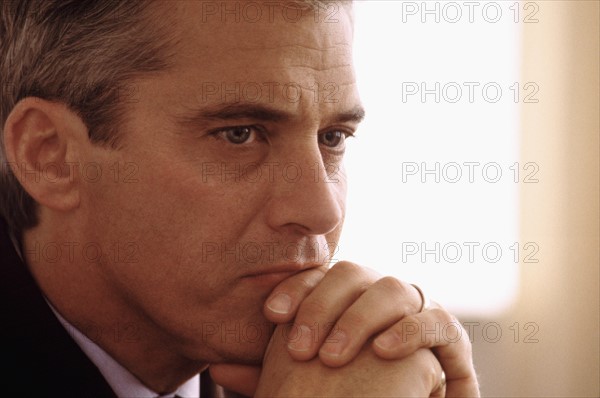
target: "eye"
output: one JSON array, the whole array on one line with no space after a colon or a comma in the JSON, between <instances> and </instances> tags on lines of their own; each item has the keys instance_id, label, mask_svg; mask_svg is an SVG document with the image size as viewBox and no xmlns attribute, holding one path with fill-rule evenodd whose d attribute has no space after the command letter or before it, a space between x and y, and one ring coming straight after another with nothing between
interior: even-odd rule
<instances>
[{"instance_id":1,"label":"eye","mask_svg":"<svg viewBox=\"0 0 600 398\"><path fill-rule=\"evenodd\" d=\"M254 142L258 138L257 136L258 132L256 128L252 126L235 126L218 130L213 132L214 135L231 143L239 145L242 144Z\"/></svg>"},{"instance_id":2,"label":"eye","mask_svg":"<svg viewBox=\"0 0 600 398\"><path fill-rule=\"evenodd\" d=\"M328 147L334 148L341 147L343 148L345 143L346 138L353 135L350 133L337 130L333 130L335 131L331 131L324 133L320 134L318 139L320 144L322 144Z\"/></svg>"}]
</instances>

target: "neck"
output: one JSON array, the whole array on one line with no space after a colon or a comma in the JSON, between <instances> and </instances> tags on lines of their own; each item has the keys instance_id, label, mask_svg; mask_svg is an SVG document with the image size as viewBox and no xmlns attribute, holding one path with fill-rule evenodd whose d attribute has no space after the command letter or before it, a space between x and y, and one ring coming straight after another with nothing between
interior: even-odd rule
<instances>
[{"instance_id":1,"label":"neck","mask_svg":"<svg viewBox=\"0 0 600 398\"><path fill-rule=\"evenodd\" d=\"M91 264L78 257L74 251L69 252L69 239L63 239L55 234L46 237L37 227L24 233L22 241L24 261L46 298L63 318L101 348L151 390L158 392L166 392L173 391L206 367L205 363L187 358L177 350L172 340L149 319L127 303L126 299L105 284L97 271L102 264ZM56 248L62 252L56 260ZM53 242L45 245L41 242Z\"/></svg>"}]
</instances>

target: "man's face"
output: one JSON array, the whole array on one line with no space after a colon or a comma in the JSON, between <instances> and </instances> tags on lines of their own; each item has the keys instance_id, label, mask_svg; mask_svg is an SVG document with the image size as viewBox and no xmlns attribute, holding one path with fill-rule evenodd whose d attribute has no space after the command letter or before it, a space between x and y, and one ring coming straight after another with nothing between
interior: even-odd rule
<instances>
[{"instance_id":1,"label":"man's face","mask_svg":"<svg viewBox=\"0 0 600 398\"><path fill-rule=\"evenodd\" d=\"M297 11L261 3L262 17L256 22L245 21L243 13L238 23L232 14L207 14L206 2L182 2L166 10L176 21L175 69L137 81L136 103L128 104L128 121L122 128L122 148L116 151L90 146L89 159L102 164L102 182L86 185L81 206L85 234L112 253L103 259L99 272L114 297L152 322L170 339L169 344L191 358L213 362L222 360L248 362L260 360L270 337L262 311L265 299L278 283L299 270L326 264L338 240L344 216L346 187L342 163L345 135L355 131L360 108L351 61L352 26L347 11L341 8L325 22L327 15L302 10L302 18L295 22Z\"/></svg>"}]
</instances>

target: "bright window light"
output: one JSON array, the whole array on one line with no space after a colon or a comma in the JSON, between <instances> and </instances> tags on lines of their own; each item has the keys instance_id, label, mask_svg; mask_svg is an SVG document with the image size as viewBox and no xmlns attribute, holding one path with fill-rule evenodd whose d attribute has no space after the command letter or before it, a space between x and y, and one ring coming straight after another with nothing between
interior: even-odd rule
<instances>
[{"instance_id":1,"label":"bright window light","mask_svg":"<svg viewBox=\"0 0 600 398\"><path fill-rule=\"evenodd\" d=\"M518 240L518 185L536 179L537 164L520 162L518 143L519 105L536 99L537 86L519 79L519 22L532 14L520 2L355 1L355 62L360 93L367 112L367 118L358 131L356 140L349 143L345 162L349 180L347 219L337 258L351 260L386 274L420 285L427 294L458 315L494 315L506 309L515 298L518 285L518 261L536 261L537 245Z\"/></svg>"}]
</instances>

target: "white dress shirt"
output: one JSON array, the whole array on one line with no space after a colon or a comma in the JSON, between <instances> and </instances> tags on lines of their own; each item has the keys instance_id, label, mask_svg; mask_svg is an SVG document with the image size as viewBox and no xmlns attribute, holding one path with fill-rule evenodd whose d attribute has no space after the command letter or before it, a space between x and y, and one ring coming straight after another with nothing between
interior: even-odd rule
<instances>
[{"instance_id":1,"label":"white dress shirt","mask_svg":"<svg viewBox=\"0 0 600 398\"><path fill-rule=\"evenodd\" d=\"M149 389L138 379L125 368L116 361L106 352L77 329L61 316L55 308L46 300L54 313L63 326L78 345L99 370L116 395L121 398L172 398L176 395L185 398L199 398L200 386L200 376L197 375L187 381L183 384L175 391L169 394L161 395Z\"/></svg>"},{"instance_id":2,"label":"white dress shirt","mask_svg":"<svg viewBox=\"0 0 600 398\"><path fill-rule=\"evenodd\" d=\"M183 398L200 398L200 376L196 375L184 383L175 391L169 394L161 395L149 389L138 379L125 368L116 361L106 352L82 333L59 314L49 301L44 297L50 308L68 333L87 356L99 370L109 385L118 397L123 398L172 398L176 395ZM9 236L18 255L24 263L25 262L20 245L11 230Z\"/></svg>"}]
</instances>

